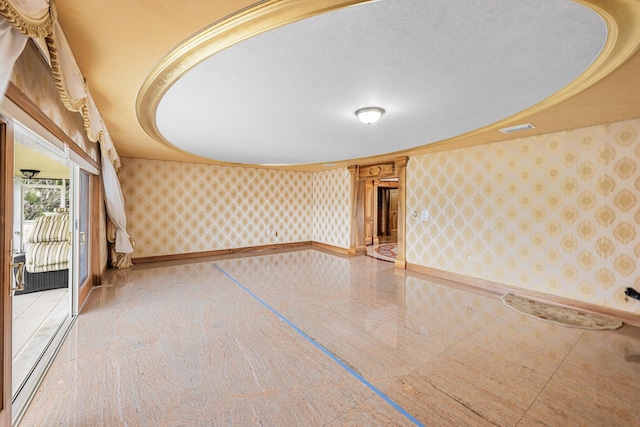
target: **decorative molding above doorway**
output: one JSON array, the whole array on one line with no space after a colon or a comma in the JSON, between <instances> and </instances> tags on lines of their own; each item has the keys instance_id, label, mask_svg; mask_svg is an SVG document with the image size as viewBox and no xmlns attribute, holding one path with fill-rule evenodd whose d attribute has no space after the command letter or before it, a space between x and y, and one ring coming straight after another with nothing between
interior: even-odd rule
<instances>
[{"instance_id":1,"label":"decorative molding above doorway","mask_svg":"<svg viewBox=\"0 0 640 427\"><path fill-rule=\"evenodd\" d=\"M395 263L396 267L404 269L406 265L405 255L406 247L405 241L406 201L406 168L408 157L402 157L374 164L354 165L348 167L351 177L351 191L350 246L348 251L349 255L362 255L366 253L365 244L365 189L368 182L386 178L397 178L398 196L398 224L397 233L398 253Z\"/></svg>"}]
</instances>

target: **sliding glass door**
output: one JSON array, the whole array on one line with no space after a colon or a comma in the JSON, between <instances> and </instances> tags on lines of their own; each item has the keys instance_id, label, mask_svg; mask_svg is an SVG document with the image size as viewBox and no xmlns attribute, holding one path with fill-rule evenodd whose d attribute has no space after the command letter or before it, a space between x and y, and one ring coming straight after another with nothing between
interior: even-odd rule
<instances>
[{"instance_id":1,"label":"sliding glass door","mask_svg":"<svg viewBox=\"0 0 640 427\"><path fill-rule=\"evenodd\" d=\"M12 293L12 390L14 420L18 418L35 391L35 387L43 376L73 320L76 310L73 303L76 287L73 279L76 259L74 247L78 238L75 232L78 221L76 214L78 203L77 167L63 156L61 152L35 133L18 124L14 124L13 233L13 270L15 289Z\"/></svg>"},{"instance_id":2,"label":"sliding glass door","mask_svg":"<svg viewBox=\"0 0 640 427\"><path fill-rule=\"evenodd\" d=\"M75 246L74 257L73 282L76 284L75 289L81 289L87 282L90 278L90 262L91 234L89 230L91 210L90 200L91 200L90 174L76 166L74 180L76 197L74 197L74 238ZM77 316L79 307L78 300L79 292L74 292L72 296L72 314Z\"/></svg>"},{"instance_id":3,"label":"sliding glass door","mask_svg":"<svg viewBox=\"0 0 640 427\"><path fill-rule=\"evenodd\" d=\"M11 394L11 416L13 424L18 421L73 323L78 312L78 288L90 280L90 221L91 175L69 159L67 153L26 127L7 118L0 118L3 148L0 152L3 165L3 198L12 202L3 204L3 244L9 247L3 282L10 291L5 294L3 308L4 321L2 331L6 339L2 358L11 360L11 364L4 363L3 379L11 378L11 386L5 385L4 403Z\"/></svg>"}]
</instances>

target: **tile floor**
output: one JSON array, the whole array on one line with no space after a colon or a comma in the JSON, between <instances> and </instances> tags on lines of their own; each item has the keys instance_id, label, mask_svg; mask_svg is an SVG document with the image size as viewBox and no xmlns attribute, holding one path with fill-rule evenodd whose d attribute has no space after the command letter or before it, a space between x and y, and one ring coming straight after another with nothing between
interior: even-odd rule
<instances>
[{"instance_id":1,"label":"tile floor","mask_svg":"<svg viewBox=\"0 0 640 427\"><path fill-rule=\"evenodd\" d=\"M121 425L211 426L216 425L308 426L377 425L480 426L487 425L626 426L639 425L640 373L640 329L625 325L617 331L588 331L566 328L526 317L504 307L496 295L393 268L393 264L368 257L346 258L311 249L233 258L136 266L132 271L110 271L102 287L94 289L20 425L110 426Z\"/></svg>"},{"instance_id":2,"label":"tile floor","mask_svg":"<svg viewBox=\"0 0 640 427\"><path fill-rule=\"evenodd\" d=\"M65 288L29 293L12 297L12 315L13 319L12 344L12 389L14 394L27 376L60 325L70 311L69 291Z\"/></svg>"},{"instance_id":3,"label":"tile floor","mask_svg":"<svg viewBox=\"0 0 640 427\"><path fill-rule=\"evenodd\" d=\"M376 251L376 249L382 246L388 245L391 243L382 243L380 244L376 244L370 245L366 247L367 252L367 256L369 256L377 259L386 261L390 262L394 262L396 258L396 256L390 257L391 256L386 256ZM397 243L395 251L397 252Z\"/></svg>"}]
</instances>

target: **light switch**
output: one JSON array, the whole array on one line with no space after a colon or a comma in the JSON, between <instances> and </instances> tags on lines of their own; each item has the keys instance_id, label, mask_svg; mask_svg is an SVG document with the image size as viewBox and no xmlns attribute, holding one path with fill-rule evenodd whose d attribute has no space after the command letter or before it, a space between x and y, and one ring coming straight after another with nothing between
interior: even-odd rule
<instances>
[{"instance_id":1,"label":"light switch","mask_svg":"<svg viewBox=\"0 0 640 427\"><path fill-rule=\"evenodd\" d=\"M421 220L426 221L430 220L429 219L429 211L427 210L422 210L421 213Z\"/></svg>"}]
</instances>

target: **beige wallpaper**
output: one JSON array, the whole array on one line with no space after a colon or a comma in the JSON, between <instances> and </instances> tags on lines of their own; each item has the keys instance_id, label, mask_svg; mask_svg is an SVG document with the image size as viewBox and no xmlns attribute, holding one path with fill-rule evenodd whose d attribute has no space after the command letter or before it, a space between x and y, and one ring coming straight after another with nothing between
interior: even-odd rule
<instances>
[{"instance_id":1,"label":"beige wallpaper","mask_svg":"<svg viewBox=\"0 0 640 427\"><path fill-rule=\"evenodd\" d=\"M313 174L313 241L347 249L349 248L350 225L350 176L347 169L336 169Z\"/></svg>"},{"instance_id":2,"label":"beige wallpaper","mask_svg":"<svg viewBox=\"0 0 640 427\"><path fill-rule=\"evenodd\" d=\"M262 169L122 158L120 177L128 220L128 232L136 243L133 258L236 248L307 241L312 239L312 175L308 173L278 171Z\"/></svg>"},{"instance_id":3,"label":"beige wallpaper","mask_svg":"<svg viewBox=\"0 0 640 427\"><path fill-rule=\"evenodd\" d=\"M640 170L640 119L409 158L407 173L407 262L633 312L640 312L635 300L624 301L624 287L640 287L638 260L640 256ZM124 158L121 176L130 232L137 245L134 258L310 240L344 248L349 245L349 174L344 168L314 174ZM429 210L429 221L419 220L421 210Z\"/></svg>"},{"instance_id":4,"label":"beige wallpaper","mask_svg":"<svg viewBox=\"0 0 640 427\"><path fill-rule=\"evenodd\" d=\"M409 160L407 174L407 262L467 275L528 289L639 313L640 307L635 300L624 301L624 288L628 286L640 287L638 260L640 256L640 169L640 119L414 157ZM421 210L429 210L430 217L427 222L420 219Z\"/></svg>"}]
</instances>

